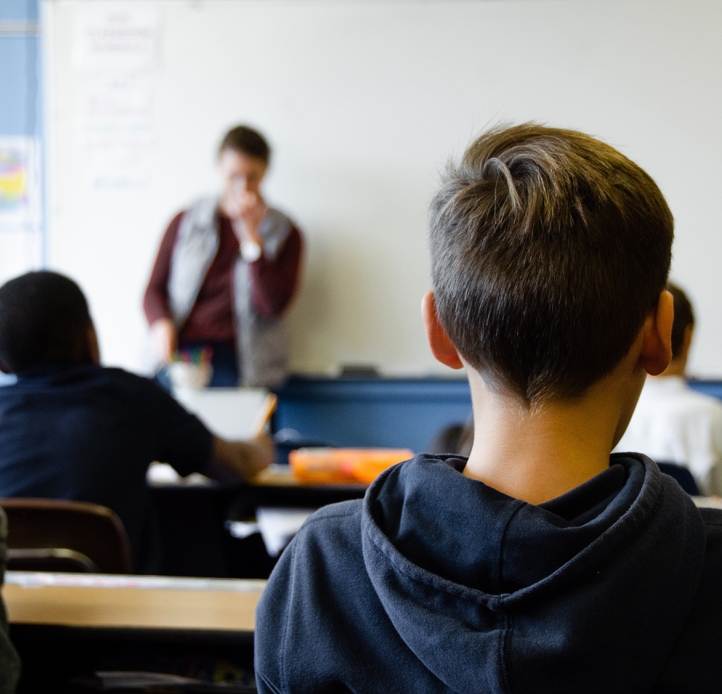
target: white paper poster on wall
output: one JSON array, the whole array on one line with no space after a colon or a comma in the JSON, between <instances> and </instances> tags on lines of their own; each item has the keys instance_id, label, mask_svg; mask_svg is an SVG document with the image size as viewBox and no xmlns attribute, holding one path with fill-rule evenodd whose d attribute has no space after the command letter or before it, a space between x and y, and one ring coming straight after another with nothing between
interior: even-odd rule
<instances>
[{"instance_id":1,"label":"white paper poster on wall","mask_svg":"<svg viewBox=\"0 0 722 694\"><path fill-rule=\"evenodd\" d=\"M95 72L147 70L154 67L157 59L159 32L159 16L157 8L137 3L104 2L85 6L77 16L74 39L74 64L76 69L82 72Z\"/></svg>"},{"instance_id":2,"label":"white paper poster on wall","mask_svg":"<svg viewBox=\"0 0 722 694\"><path fill-rule=\"evenodd\" d=\"M77 139L78 145L85 149L89 164L87 168L84 183L91 190L142 189L148 185L148 170L154 135L153 130L152 92L150 80L144 77L117 76L84 80L76 113Z\"/></svg>"},{"instance_id":3,"label":"white paper poster on wall","mask_svg":"<svg viewBox=\"0 0 722 694\"><path fill-rule=\"evenodd\" d=\"M113 77L109 78L88 80L83 86L78 111L79 136L83 143L89 148L103 148L116 145L148 145L152 140L152 99L151 86L148 79L142 78Z\"/></svg>"},{"instance_id":4,"label":"white paper poster on wall","mask_svg":"<svg viewBox=\"0 0 722 694\"><path fill-rule=\"evenodd\" d=\"M142 191L149 185L153 138L153 74L158 62L160 27L158 8L152 5L137 3L104 2L80 6L75 16L73 39L73 65L80 79L75 121L78 147L82 149L87 163L79 184L88 192L115 192Z\"/></svg>"}]
</instances>

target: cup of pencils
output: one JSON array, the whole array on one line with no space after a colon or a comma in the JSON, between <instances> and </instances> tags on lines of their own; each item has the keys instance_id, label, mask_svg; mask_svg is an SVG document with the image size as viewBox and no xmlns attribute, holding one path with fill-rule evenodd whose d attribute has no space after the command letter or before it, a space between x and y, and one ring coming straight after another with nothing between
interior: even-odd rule
<instances>
[{"instance_id":1,"label":"cup of pencils","mask_svg":"<svg viewBox=\"0 0 722 694\"><path fill-rule=\"evenodd\" d=\"M208 387L213 374L212 359L213 355L212 348L208 347L186 350L181 350L175 353L172 361L168 367L168 373L173 389L180 389L185 388L192 389L202 389Z\"/></svg>"}]
</instances>

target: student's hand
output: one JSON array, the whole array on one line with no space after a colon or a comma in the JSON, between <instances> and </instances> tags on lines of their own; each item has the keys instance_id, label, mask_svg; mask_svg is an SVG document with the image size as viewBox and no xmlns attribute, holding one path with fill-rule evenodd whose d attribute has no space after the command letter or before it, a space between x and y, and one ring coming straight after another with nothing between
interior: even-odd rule
<instances>
[{"instance_id":1,"label":"student's hand","mask_svg":"<svg viewBox=\"0 0 722 694\"><path fill-rule=\"evenodd\" d=\"M268 467L273 463L275 456L275 449L272 437L268 434L264 432L246 442L246 460L245 469L249 472L248 476L252 477Z\"/></svg>"},{"instance_id":2,"label":"student's hand","mask_svg":"<svg viewBox=\"0 0 722 694\"><path fill-rule=\"evenodd\" d=\"M151 333L154 344L159 357L166 364L170 363L177 348L177 331L173 322L170 318L162 318L155 321L151 326Z\"/></svg>"},{"instance_id":3,"label":"student's hand","mask_svg":"<svg viewBox=\"0 0 722 694\"><path fill-rule=\"evenodd\" d=\"M274 458L274 448L271 437L264 433L251 439L244 441L229 441L218 437L214 437L213 461L206 472L211 477L219 479L228 479L228 472L234 477L249 480L272 463Z\"/></svg>"}]
</instances>

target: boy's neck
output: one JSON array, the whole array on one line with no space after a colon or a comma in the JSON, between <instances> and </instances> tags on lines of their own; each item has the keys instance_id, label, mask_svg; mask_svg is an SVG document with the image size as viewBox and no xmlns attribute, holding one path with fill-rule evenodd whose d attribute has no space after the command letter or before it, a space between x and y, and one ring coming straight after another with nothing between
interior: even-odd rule
<instances>
[{"instance_id":1,"label":"boy's neck","mask_svg":"<svg viewBox=\"0 0 722 694\"><path fill-rule=\"evenodd\" d=\"M551 500L582 484L608 468L610 452L625 429L644 381L642 373L635 384L623 384L611 377L596 384L584 395L572 400L550 401L537 408L529 408L517 397L490 391L477 371L469 370L474 412L474 442L464 474L479 480L503 493L535 505Z\"/></svg>"}]
</instances>

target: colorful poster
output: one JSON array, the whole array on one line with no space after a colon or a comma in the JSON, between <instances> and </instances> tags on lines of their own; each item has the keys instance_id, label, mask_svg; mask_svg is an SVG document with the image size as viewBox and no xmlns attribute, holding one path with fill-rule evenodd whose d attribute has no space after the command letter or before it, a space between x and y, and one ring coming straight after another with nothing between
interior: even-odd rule
<instances>
[{"instance_id":1,"label":"colorful poster","mask_svg":"<svg viewBox=\"0 0 722 694\"><path fill-rule=\"evenodd\" d=\"M39 223L40 211L40 183L37 140L30 137L0 137L0 231L8 229L31 231Z\"/></svg>"}]
</instances>

